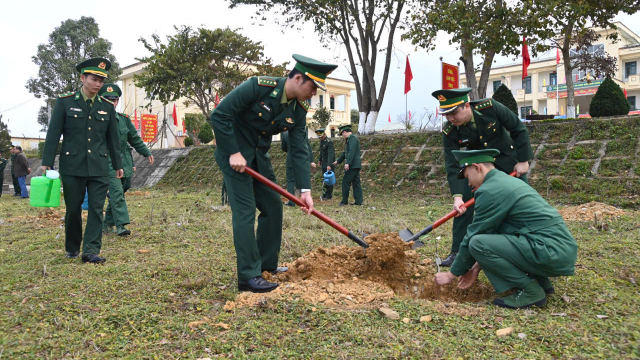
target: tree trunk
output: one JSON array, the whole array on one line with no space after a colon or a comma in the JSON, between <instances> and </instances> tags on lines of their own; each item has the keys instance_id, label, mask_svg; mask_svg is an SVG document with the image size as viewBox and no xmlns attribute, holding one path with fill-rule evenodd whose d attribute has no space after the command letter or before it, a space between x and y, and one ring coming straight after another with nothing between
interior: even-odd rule
<instances>
[{"instance_id":1,"label":"tree trunk","mask_svg":"<svg viewBox=\"0 0 640 360\"><path fill-rule=\"evenodd\" d=\"M477 100L478 98L477 83L475 75L475 71L474 67L472 49L468 48L463 44L461 44L461 49L462 55L459 59L462 61L465 68L465 74L467 81L467 87L472 89L469 95L471 100Z\"/></svg>"},{"instance_id":2,"label":"tree trunk","mask_svg":"<svg viewBox=\"0 0 640 360\"><path fill-rule=\"evenodd\" d=\"M489 77L491 69L491 65L495 56L495 51L490 51L485 54L485 56L482 69L480 79L477 90L478 98L481 99L486 97L487 90Z\"/></svg>"},{"instance_id":3,"label":"tree trunk","mask_svg":"<svg viewBox=\"0 0 640 360\"><path fill-rule=\"evenodd\" d=\"M563 58L567 61L564 61L564 67L566 80L567 92L567 112L566 114L567 118L576 118L574 99L574 86L572 72L573 69L571 65L569 54L569 47L562 47Z\"/></svg>"},{"instance_id":4,"label":"tree trunk","mask_svg":"<svg viewBox=\"0 0 640 360\"><path fill-rule=\"evenodd\" d=\"M375 127L378 115L378 111L370 111L367 117L366 126L366 132L363 134L370 134L375 132Z\"/></svg>"}]
</instances>

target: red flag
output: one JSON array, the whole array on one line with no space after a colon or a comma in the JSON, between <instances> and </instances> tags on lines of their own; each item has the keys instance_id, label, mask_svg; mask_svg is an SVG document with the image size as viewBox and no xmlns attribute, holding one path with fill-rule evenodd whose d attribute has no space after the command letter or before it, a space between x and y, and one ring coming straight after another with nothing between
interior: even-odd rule
<instances>
[{"instance_id":1,"label":"red flag","mask_svg":"<svg viewBox=\"0 0 640 360\"><path fill-rule=\"evenodd\" d=\"M214 108L216 108L219 103L220 102L218 93L216 93L216 95L214 103Z\"/></svg>"},{"instance_id":2,"label":"red flag","mask_svg":"<svg viewBox=\"0 0 640 360\"><path fill-rule=\"evenodd\" d=\"M391 118L389 113L388 122L391 123Z\"/></svg>"},{"instance_id":3,"label":"red flag","mask_svg":"<svg viewBox=\"0 0 640 360\"><path fill-rule=\"evenodd\" d=\"M411 112L409 111L408 115L409 119L410 120L412 116Z\"/></svg>"},{"instance_id":4,"label":"red flag","mask_svg":"<svg viewBox=\"0 0 640 360\"><path fill-rule=\"evenodd\" d=\"M410 83L413 78L411 69L409 61L407 56L406 62L405 75L405 85L404 94L406 95L411 89Z\"/></svg>"},{"instance_id":5,"label":"red flag","mask_svg":"<svg viewBox=\"0 0 640 360\"><path fill-rule=\"evenodd\" d=\"M627 98L627 93L626 89L623 90L625 98Z\"/></svg>"},{"instance_id":6,"label":"red flag","mask_svg":"<svg viewBox=\"0 0 640 360\"><path fill-rule=\"evenodd\" d=\"M176 126L178 126L177 115L176 106L174 102L173 112L172 114L173 118L175 127Z\"/></svg>"},{"instance_id":7,"label":"red flag","mask_svg":"<svg viewBox=\"0 0 640 360\"><path fill-rule=\"evenodd\" d=\"M576 82L579 81L579 77L578 74L576 74L575 79Z\"/></svg>"},{"instance_id":8,"label":"red flag","mask_svg":"<svg viewBox=\"0 0 640 360\"><path fill-rule=\"evenodd\" d=\"M437 106L436 111L436 119L439 115L439 110L438 112L439 108Z\"/></svg>"},{"instance_id":9,"label":"red flag","mask_svg":"<svg viewBox=\"0 0 640 360\"><path fill-rule=\"evenodd\" d=\"M561 58L560 57L559 49L557 49L556 62L558 65L559 63Z\"/></svg>"},{"instance_id":10,"label":"red flag","mask_svg":"<svg viewBox=\"0 0 640 360\"><path fill-rule=\"evenodd\" d=\"M523 37L522 54L523 59L522 68L522 79L523 79L528 76L527 75L527 69L530 63L530 58L527 45L526 43L526 39L527 38Z\"/></svg>"}]
</instances>

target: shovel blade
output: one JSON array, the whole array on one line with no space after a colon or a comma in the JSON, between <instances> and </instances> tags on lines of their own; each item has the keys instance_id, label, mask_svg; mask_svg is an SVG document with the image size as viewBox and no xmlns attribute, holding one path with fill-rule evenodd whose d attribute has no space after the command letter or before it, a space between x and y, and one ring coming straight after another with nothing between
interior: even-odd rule
<instances>
[{"instance_id":1,"label":"shovel blade","mask_svg":"<svg viewBox=\"0 0 640 360\"><path fill-rule=\"evenodd\" d=\"M404 241L408 241L413 235L412 231L407 228L406 228L399 231L399 237Z\"/></svg>"}]
</instances>

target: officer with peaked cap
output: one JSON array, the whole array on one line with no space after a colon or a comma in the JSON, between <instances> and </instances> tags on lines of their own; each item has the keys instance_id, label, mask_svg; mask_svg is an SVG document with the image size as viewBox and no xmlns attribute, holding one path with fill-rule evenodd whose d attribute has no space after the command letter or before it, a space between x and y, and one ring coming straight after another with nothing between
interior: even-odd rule
<instances>
[{"instance_id":1,"label":"officer with peaked cap","mask_svg":"<svg viewBox=\"0 0 640 360\"><path fill-rule=\"evenodd\" d=\"M345 150L337 160L332 164L336 165L345 162L345 173L342 180L342 199L338 206L343 206L348 204L349 192L351 187L353 186L353 193L355 202L351 205L363 205L363 193L360 178L361 161L360 148L360 143L358 138L352 134L351 124L347 124L339 127L339 133L345 140Z\"/></svg>"},{"instance_id":2,"label":"officer with peaked cap","mask_svg":"<svg viewBox=\"0 0 640 360\"><path fill-rule=\"evenodd\" d=\"M310 165L307 147L306 116L309 105L307 101L316 94L317 87L325 91L326 76L338 66L328 64L300 55L292 55L297 64L287 77L252 77L228 94L211 114L210 118L217 142L215 157L222 172L232 211L233 234L237 260L238 285L239 291L266 292L274 290L279 284L266 281L261 275L263 271L276 272L286 270L278 267L278 258L281 244L283 211L280 194L244 173L245 167L249 166L272 181L276 181L268 153L273 135L287 131L289 135L289 150L294 172L295 187L301 190L300 199L307 205L301 209L309 212L314 208L311 193ZM256 208L260 211L257 234L254 230Z\"/></svg>"},{"instance_id":3,"label":"officer with peaked cap","mask_svg":"<svg viewBox=\"0 0 640 360\"><path fill-rule=\"evenodd\" d=\"M448 284L457 276L461 277L458 287L465 289L471 286L477 278L479 271L483 270L498 294L516 288L515 292L511 295L493 300L497 306L514 309L535 306L543 306L546 302L546 296L555 292L549 277L574 275L577 252L577 243L568 230L560 214L526 183L497 170L494 163L501 152L495 149L467 151L451 151L460 165L456 177L467 179L470 187L475 189L475 215L473 221L468 227L450 272L436 274L435 280L438 285Z\"/></svg>"},{"instance_id":4,"label":"officer with peaked cap","mask_svg":"<svg viewBox=\"0 0 640 360\"><path fill-rule=\"evenodd\" d=\"M82 242L82 262L101 263L106 260L98 255L101 251L103 208L109 184L109 156L112 160L111 167L116 173L117 178L123 178L123 172L115 108L110 101L98 95L111 66L110 60L102 58L92 58L77 65L76 69L81 73L80 79L83 85L80 90L59 95L52 112L43 152L42 169L46 171L53 168L57 147L62 134L63 140L60 152L59 167L64 193L66 207L65 224L65 247L68 259L78 257ZM88 193L89 212L83 243L82 230L81 206L84 200L85 188Z\"/></svg>"},{"instance_id":5,"label":"officer with peaked cap","mask_svg":"<svg viewBox=\"0 0 640 360\"><path fill-rule=\"evenodd\" d=\"M515 114L505 106L490 98L474 101L469 98L470 88L437 90L431 94L439 101L440 111L447 119L443 127L443 142L447 177L451 193L454 198L453 209L458 212L458 216L454 219L451 253L441 264L449 267L454 261L461 242L467 231L467 227L473 220L474 212L473 207L466 209L462 204L472 198L472 194L466 179L457 179L458 164L453 155L452 150L478 150L490 148L499 150L500 154L496 156L495 166L498 170L509 173L515 170L519 178L527 182L526 174L529 168L529 162L533 157L528 132L525 126Z\"/></svg>"},{"instance_id":6,"label":"officer with peaked cap","mask_svg":"<svg viewBox=\"0 0 640 360\"><path fill-rule=\"evenodd\" d=\"M322 173L329 171L334 172L335 151L333 141L329 138L327 136L325 132L326 128L318 128L315 132L319 137L320 142L319 151L318 165ZM323 182L323 192L321 200L327 200L332 199L333 185L328 185Z\"/></svg>"},{"instance_id":7,"label":"officer with peaked cap","mask_svg":"<svg viewBox=\"0 0 640 360\"><path fill-rule=\"evenodd\" d=\"M126 227L130 222L127 204L124 195L131 185L131 179L133 175L133 164L131 155L128 149L130 144L138 153L147 158L151 165L155 161L149 149L143 142L133 124L128 116L122 113L116 113L116 118L118 126L119 138L119 142L121 150L121 158L124 174L123 178L116 178L116 173L112 170L109 171L109 200L103 221L103 233L115 232L119 236L125 236L131 233ZM122 92L118 85L111 83L103 85L99 93L102 97L111 101L116 108ZM111 158L109 158L110 169L112 163Z\"/></svg>"}]
</instances>

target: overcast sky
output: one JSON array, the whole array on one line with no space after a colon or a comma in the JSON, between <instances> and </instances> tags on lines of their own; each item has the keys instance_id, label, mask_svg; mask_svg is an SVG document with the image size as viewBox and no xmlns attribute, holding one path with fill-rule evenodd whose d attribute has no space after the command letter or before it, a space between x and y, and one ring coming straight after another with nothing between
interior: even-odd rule
<instances>
[{"instance_id":1,"label":"overcast sky","mask_svg":"<svg viewBox=\"0 0 640 360\"><path fill-rule=\"evenodd\" d=\"M211 29L224 27L241 28L240 32L255 41L261 41L265 47L265 54L277 63L293 60L290 54L297 53L329 62L335 54L344 54L344 49L334 46L325 49L309 24L301 33L291 29L284 33L268 19L262 26L253 25L249 15L256 9L249 5L229 10L227 2L221 0L205 1L184 0L179 2L139 1L110 3L106 2L39 1L14 1L3 4L3 18L0 24L0 43L2 50L0 57L0 111L13 136L37 137L46 135L40 132L36 119L39 108L44 102L30 94L25 87L27 80L37 75L38 68L30 58L36 54L38 44L48 43L48 35L65 20L89 16L94 17L99 26L101 36L113 43L112 51L122 67L135 63L135 58L145 56L147 52L137 38L157 33L164 39L166 35L174 34L173 26L188 25L195 27L203 26ZM413 114L423 112L425 107L433 111L438 103L429 95L440 86L440 56L450 63L458 62L459 52L454 46L448 45L448 37L444 34L437 42L437 49L430 53L420 50L414 53L414 47L408 42L395 42L387 89L377 124L377 130L396 126L396 116L405 112L404 79L405 55L409 55L414 78L411 84L412 90L408 95L408 108ZM622 22L637 34L640 34L640 15L617 15L616 20ZM332 73L332 77L351 80L345 63ZM376 82L381 83L383 64L379 64ZM511 63L511 59L498 59L498 64ZM354 91L351 106L357 107ZM388 123L389 114L393 123Z\"/></svg>"}]
</instances>

